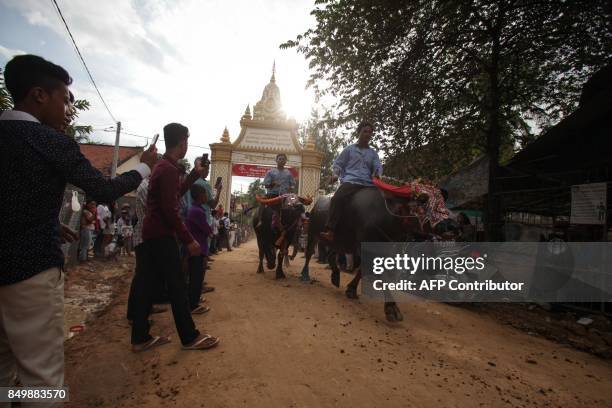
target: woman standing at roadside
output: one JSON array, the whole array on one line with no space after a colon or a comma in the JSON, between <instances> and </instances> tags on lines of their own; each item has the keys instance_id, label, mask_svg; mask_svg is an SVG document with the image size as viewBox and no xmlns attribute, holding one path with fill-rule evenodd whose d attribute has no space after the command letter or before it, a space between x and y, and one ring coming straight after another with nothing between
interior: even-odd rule
<instances>
[{"instance_id":1,"label":"woman standing at roadside","mask_svg":"<svg viewBox=\"0 0 612 408\"><path fill-rule=\"evenodd\" d=\"M80 239L79 262L86 262L88 259L88 253L95 227L94 223L96 219L96 202L93 200L88 200L81 216L80 225Z\"/></svg>"}]
</instances>

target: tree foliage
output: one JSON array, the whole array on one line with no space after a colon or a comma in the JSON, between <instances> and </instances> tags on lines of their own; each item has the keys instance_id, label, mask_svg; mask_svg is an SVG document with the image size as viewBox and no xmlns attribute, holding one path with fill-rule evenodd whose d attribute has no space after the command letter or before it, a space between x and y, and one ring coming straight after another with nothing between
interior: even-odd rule
<instances>
[{"instance_id":1,"label":"tree foliage","mask_svg":"<svg viewBox=\"0 0 612 408\"><path fill-rule=\"evenodd\" d=\"M12 109L13 103L12 104L12 99L5 85L4 77L1 67L0 69L0 110L7 110Z\"/></svg>"},{"instance_id":2,"label":"tree foliage","mask_svg":"<svg viewBox=\"0 0 612 408\"><path fill-rule=\"evenodd\" d=\"M582 84L597 69L610 62L610 9L604 0L561 1L557 0L432 0L400 1L318 0L313 13L317 25L280 47L295 47L308 58L314 71L309 82L319 94L329 93L338 99L339 123L350 123L366 118L376 122L382 139L380 145L390 159L396 158L397 169L407 153L423 152L422 146L436 144L425 162L431 165L425 171L441 175L465 164L481 153L505 157L535 138L538 133L575 109Z\"/></svg>"},{"instance_id":3,"label":"tree foliage","mask_svg":"<svg viewBox=\"0 0 612 408\"><path fill-rule=\"evenodd\" d=\"M315 137L315 148L324 154L321 165L320 185L319 188L325 190L327 194L332 191L329 181L332 174L332 166L334 160L340 152L341 148L345 147L348 143L349 138L347 134L343 133L341 128L336 127L336 119L331 110L323 107L323 112L321 115L317 109L313 109L310 118L300 129L300 140L302 144L305 144L309 136Z\"/></svg>"},{"instance_id":4,"label":"tree foliage","mask_svg":"<svg viewBox=\"0 0 612 408\"><path fill-rule=\"evenodd\" d=\"M262 180L258 179L249 184L247 193L245 198L249 208L257 206L258 204L256 200L256 195L265 196L266 192Z\"/></svg>"},{"instance_id":5,"label":"tree foliage","mask_svg":"<svg viewBox=\"0 0 612 408\"><path fill-rule=\"evenodd\" d=\"M317 0L314 11L317 25L280 47L295 47L309 59L313 72L310 82L319 93L328 92L339 99L340 121L349 122L367 118L377 123L382 139L379 144L398 169L402 162L410 162L415 153L430 151L435 155L423 159L434 174L422 174L429 177L453 170L485 152L490 158L487 204L487 239L494 241L500 237L501 211L497 195L497 169L501 160L536 137L538 130L546 128L576 108L582 85L593 72L612 62L610 47L612 40L610 3L605 0L419 0L410 1Z\"/></svg>"},{"instance_id":6,"label":"tree foliage","mask_svg":"<svg viewBox=\"0 0 612 408\"><path fill-rule=\"evenodd\" d=\"M93 131L93 127L88 125L77 125L75 121L78 117L80 112L85 111L90 109L90 103L86 100L78 99L74 102L72 110L70 113L71 121L65 132L69 136L74 139L79 143L90 142L90 136ZM1 67L0 69L0 110L8 110L13 108L13 101L5 85L4 77Z\"/></svg>"},{"instance_id":7,"label":"tree foliage","mask_svg":"<svg viewBox=\"0 0 612 408\"><path fill-rule=\"evenodd\" d=\"M78 113L90 109L90 103L86 100L77 99L74 103L71 113L71 121L65 132L69 136L74 139L79 143L86 143L91 141L90 136L93 131L93 127L89 125L77 125L76 120L78 117Z\"/></svg>"}]
</instances>

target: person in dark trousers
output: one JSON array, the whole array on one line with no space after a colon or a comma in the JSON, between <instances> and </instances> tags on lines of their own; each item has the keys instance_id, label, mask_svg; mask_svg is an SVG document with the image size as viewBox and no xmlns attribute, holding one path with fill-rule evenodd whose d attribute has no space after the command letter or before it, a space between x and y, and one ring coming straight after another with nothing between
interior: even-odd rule
<instances>
[{"instance_id":1,"label":"person in dark trousers","mask_svg":"<svg viewBox=\"0 0 612 408\"><path fill-rule=\"evenodd\" d=\"M190 193L193 205L191 205L187 213L186 220L186 224L189 231L196 241L199 243L201 250L200 254L188 257L189 293L189 298L191 310L193 314L202 314L210 311L210 308L204 305L200 305L200 295L202 292L206 266L206 260L208 256L208 238L213 231L208 223L206 212L202 205L208 201L208 196L206 188L200 184L195 184L191 186Z\"/></svg>"},{"instance_id":2,"label":"person in dark trousers","mask_svg":"<svg viewBox=\"0 0 612 408\"><path fill-rule=\"evenodd\" d=\"M58 220L67 182L82 189L95 201L110 202L135 189L157 161L155 145L144 151L136 168L111 180L105 178L81 153L78 142L57 130L64 129L71 106L69 89L72 79L65 69L33 54L13 57L7 64L4 72L6 86L14 102L14 109L0 114L0 190L6 198L0 208L3 226L0 230L2 269L0 273L0 379L0 387L7 387L16 373L24 387L62 387L64 382L64 285L62 241L76 238Z\"/></svg>"},{"instance_id":3,"label":"person in dark trousers","mask_svg":"<svg viewBox=\"0 0 612 408\"><path fill-rule=\"evenodd\" d=\"M219 242L221 246L225 246L227 249L227 251L232 251L229 236L230 225L231 223L228 212L224 212L223 216L219 221Z\"/></svg>"},{"instance_id":4,"label":"person in dark trousers","mask_svg":"<svg viewBox=\"0 0 612 408\"><path fill-rule=\"evenodd\" d=\"M218 345L219 339L207 334L201 334L196 328L192 319L187 290L182 269L181 258L177 238L185 246L190 256L201 255L201 248L188 231L179 214L179 200L198 177L202 169L196 167L183 182L179 183L180 172L178 166L178 160L184 158L187 151L189 133L186 127L175 122L164 126L164 135L166 152L155 168L151 176L147 198L147 212L143 222L142 236L143 242L142 258L137 265L134 281L134 299L132 303L133 320L131 341L133 352L140 352L170 342L170 338L163 336L150 336L148 317L160 281L165 281L167 287L176 328L184 349L207 349Z\"/></svg>"},{"instance_id":5,"label":"person in dark trousers","mask_svg":"<svg viewBox=\"0 0 612 408\"><path fill-rule=\"evenodd\" d=\"M331 199L328 219L326 225L326 230L320 234L321 238L329 242L334 241L334 231L343 211L351 197L358 191L365 188L374 186L372 179L374 177L380 177L382 174L382 166L380 160L376 151L368 145L372 137L374 129L373 125L367 122L363 122L358 125L357 131L358 139L357 143L347 146L335 160L333 164L333 170L332 182L339 178L343 181L340 186Z\"/></svg>"}]
</instances>

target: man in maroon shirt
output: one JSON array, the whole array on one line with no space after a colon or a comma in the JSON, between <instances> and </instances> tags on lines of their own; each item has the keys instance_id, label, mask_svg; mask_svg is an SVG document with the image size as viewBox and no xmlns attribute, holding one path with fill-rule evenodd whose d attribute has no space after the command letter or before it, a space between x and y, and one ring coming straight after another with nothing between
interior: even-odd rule
<instances>
[{"instance_id":1,"label":"man in maroon shirt","mask_svg":"<svg viewBox=\"0 0 612 408\"><path fill-rule=\"evenodd\" d=\"M186 127L176 122L164 126L164 134L166 153L158 162L151 175L147 200L147 213L143 221L142 234L143 256L136 268L136 275L134 279L134 292L132 338L133 351L140 352L169 342L170 338L163 336L150 336L148 316L159 282L165 281L167 286L176 327L184 349L207 349L218 345L219 339L206 334L200 334L192 319L187 290L181 266L181 259L177 238L181 241L191 256L199 255L201 251L199 244L193 238L179 216L179 200L198 177L201 170L197 166L181 184L179 178L180 173L177 161L185 157L189 133Z\"/></svg>"}]
</instances>

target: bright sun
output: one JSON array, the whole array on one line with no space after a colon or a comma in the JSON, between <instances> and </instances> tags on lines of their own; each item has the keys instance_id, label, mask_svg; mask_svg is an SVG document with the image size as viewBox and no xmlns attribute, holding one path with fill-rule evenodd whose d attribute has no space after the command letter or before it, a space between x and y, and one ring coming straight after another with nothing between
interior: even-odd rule
<instances>
[{"instance_id":1,"label":"bright sun","mask_svg":"<svg viewBox=\"0 0 612 408\"><path fill-rule=\"evenodd\" d=\"M308 120L311 114L311 110L314 104L314 92L310 89L296 89L293 87L284 92L281 88L281 99L284 110L288 117L294 117L297 122L301 123Z\"/></svg>"}]
</instances>

